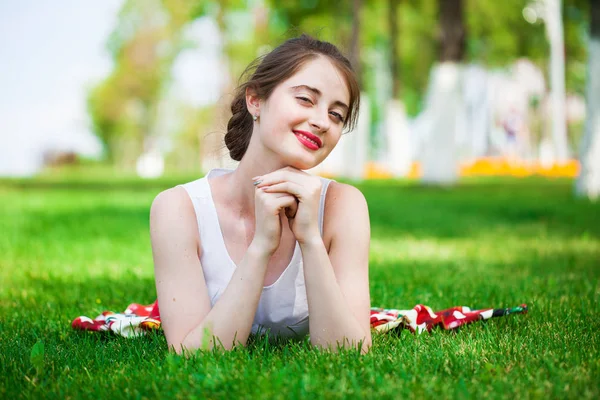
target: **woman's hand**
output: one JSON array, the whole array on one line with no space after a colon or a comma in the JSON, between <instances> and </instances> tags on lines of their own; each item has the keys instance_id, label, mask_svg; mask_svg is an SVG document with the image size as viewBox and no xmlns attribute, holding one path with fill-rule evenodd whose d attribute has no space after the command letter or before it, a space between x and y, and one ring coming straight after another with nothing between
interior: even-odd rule
<instances>
[{"instance_id":1,"label":"woman's hand","mask_svg":"<svg viewBox=\"0 0 600 400\"><path fill-rule=\"evenodd\" d=\"M283 193L268 193L258 188L255 191L255 216L256 224L253 242L261 249L272 255L279 247L282 231L280 213L285 212L288 218L296 213L297 207L297 201L295 197L289 194Z\"/></svg>"},{"instance_id":2,"label":"woman's hand","mask_svg":"<svg viewBox=\"0 0 600 400\"><path fill-rule=\"evenodd\" d=\"M320 196L322 185L320 178L306 173L293 167L286 167L253 179L260 182L257 186L257 191L261 191L268 194L281 194L290 195L297 200L297 210L294 210L294 205L288 206L286 213L292 231L297 241L301 244L305 243L316 237L320 237L320 232L318 218Z\"/></svg>"}]
</instances>

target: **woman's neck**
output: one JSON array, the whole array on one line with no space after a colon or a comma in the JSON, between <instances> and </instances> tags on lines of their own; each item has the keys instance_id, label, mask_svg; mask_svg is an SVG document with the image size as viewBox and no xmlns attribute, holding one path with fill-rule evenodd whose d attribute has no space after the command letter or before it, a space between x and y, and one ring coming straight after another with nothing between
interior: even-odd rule
<instances>
[{"instance_id":1,"label":"woman's neck","mask_svg":"<svg viewBox=\"0 0 600 400\"><path fill-rule=\"evenodd\" d=\"M224 196L230 207L235 210L236 214L242 217L254 216L255 210L255 187L251 178L263 175L284 167L281 161L277 160L271 155L262 154L262 155L247 153L236 168L231 174L227 174L223 182Z\"/></svg>"}]
</instances>

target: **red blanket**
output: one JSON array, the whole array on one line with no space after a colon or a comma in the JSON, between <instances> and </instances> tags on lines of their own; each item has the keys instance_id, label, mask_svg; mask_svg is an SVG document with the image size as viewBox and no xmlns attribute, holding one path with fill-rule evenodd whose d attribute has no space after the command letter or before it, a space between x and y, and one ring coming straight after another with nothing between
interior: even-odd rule
<instances>
[{"instance_id":1,"label":"red blanket","mask_svg":"<svg viewBox=\"0 0 600 400\"><path fill-rule=\"evenodd\" d=\"M447 330L454 329L469 323L488 319L494 317L504 316L515 313L526 313L528 309L525 304L513 308L472 310L468 307L460 306L434 312L430 307L418 304L413 309L407 310L372 308L370 320L372 329L378 332L386 332L396 329L408 329L414 333L421 333L432 329L437 326ZM109 311L105 311L94 319L83 316L78 317L71 323L74 329L97 331L111 331L122 336L127 337L143 334L148 330L159 329L161 325L158 300L152 304L146 305L131 303L123 313L116 313Z\"/></svg>"}]
</instances>

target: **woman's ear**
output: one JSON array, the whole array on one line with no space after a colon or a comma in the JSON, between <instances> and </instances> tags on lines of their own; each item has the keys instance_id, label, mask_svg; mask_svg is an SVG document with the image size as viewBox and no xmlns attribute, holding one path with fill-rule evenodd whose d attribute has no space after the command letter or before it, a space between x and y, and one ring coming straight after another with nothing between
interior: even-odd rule
<instances>
[{"instance_id":1,"label":"woman's ear","mask_svg":"<svg viewBox=\"0 0 600 400\"><path fill-rule=\"evenodd\" d=\"M259 115L260 113L260 100L257 94L255 89L249 87L247 88L246 89L246 100L247 108L250 114L253 115Z\"/></svg>"}]
</instances>

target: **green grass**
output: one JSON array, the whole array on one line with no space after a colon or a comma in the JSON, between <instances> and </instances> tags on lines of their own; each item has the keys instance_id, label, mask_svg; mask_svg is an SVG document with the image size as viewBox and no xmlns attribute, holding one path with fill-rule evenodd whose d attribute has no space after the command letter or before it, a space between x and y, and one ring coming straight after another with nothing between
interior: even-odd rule
<instances>
[{"instance_id":1,"label":"green grass","mask_svg":"<svg viewBox=\"0 0 600 400\"><path fill-rule=\"evenodd\" d=\"M492 179L463 181L456 189L425 188L409 182L379 181L357 185L368 199L372 224L370 282L372 305L407 309L420 302L438 308L456 305L505 307L528 303L531 312L471 325L454 332L436 331L418 336L406 332L375 336L371 353L360 357L354 350L335 354L314 350L306 343L270 343L255 337L248 347L227 353L205 352L187 360L168 353L161 333L135 339L72 330L69 323L78 315L95 316L105 309L122 310L131 302L150 302L156 299L148 227L148 214L151 201L159 191L193 177L143 181L130 177L117 179L81 174L0 181L0 399L52 397L65 398L189 398L255 398L424 397L577 398L600 397L600 205L572 198L572 181ZM32 353L35 343L44 344Z\"/></svg>"}]
</instances>

